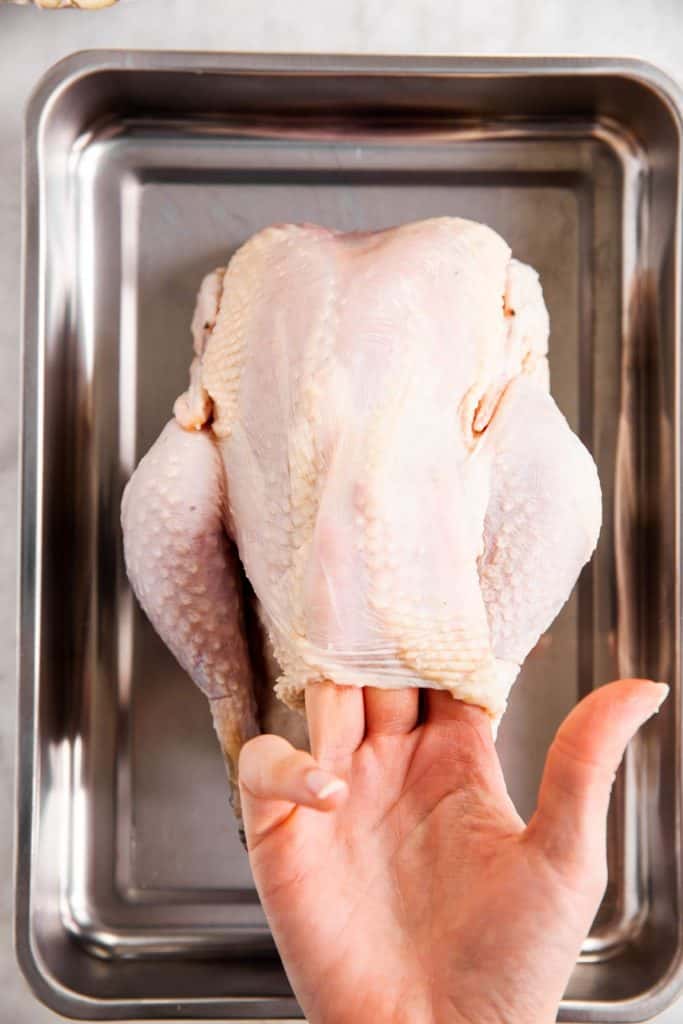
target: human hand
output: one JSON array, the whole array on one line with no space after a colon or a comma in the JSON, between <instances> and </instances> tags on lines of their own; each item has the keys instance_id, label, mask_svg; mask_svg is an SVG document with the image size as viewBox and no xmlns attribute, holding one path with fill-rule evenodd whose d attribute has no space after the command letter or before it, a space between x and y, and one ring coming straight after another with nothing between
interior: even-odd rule
<instances>
[{"instance_id":1,"label":"human hand","mask_svg":"<svg viewBox=\"0 0 683 1024\"><path fill-rule=\"evenodd\" d=\"M283 738L265 734L249 741L242 750L239 768L242 805L250 859L257 888L291 983L310 1024L427 1024L551 1024L606 884L605 829L611 783L628 740L665 699L667 687L643 680L622 680L594 691L573 709L558 731L548 755L535 815L526 827L508 796L486 713L438 691L356 689L327 683L308 686L305 699L313 754L295 750Z\"/></svg>"}]
</instances>

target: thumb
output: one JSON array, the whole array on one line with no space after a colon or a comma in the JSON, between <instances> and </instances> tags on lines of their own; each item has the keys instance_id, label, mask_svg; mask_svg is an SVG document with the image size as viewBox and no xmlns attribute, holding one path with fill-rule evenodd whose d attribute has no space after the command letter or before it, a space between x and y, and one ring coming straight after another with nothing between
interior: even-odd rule
<instances>
[{"instance_id":1,"label":"thumb","mask_svg":"<svg viewBox=\"0 0 683 1024\"><path fill-rule=\"evenodd\" d=\"M321 811L334 810L346 797L349 791L346 782L328 771L321 769L309 753L297 749L280 736L265 734L249 740L241 749L239 760L239 781L242 812L248 849L252 851L258 843L290 817L297 805L305 805Z\"/></svg>"},{"instance_id":2,"label":"thumb","mask_svg":"<svg viewBox=\"0 0 683 1024\"><path fill-rule=\"evenodd\" d=\"M565 863L574 863L590 850L600 849L600 856L604 857L607 812L613 780L627 744L641 725L655 713L668 695L669 688L666 684L637 679L624 679L599 688L586 697L574 708L561 725L549 750L539 793L537 809L527 829L528 838L542 847L548 858L559 866Z\"/></svg>"}]
</instances>

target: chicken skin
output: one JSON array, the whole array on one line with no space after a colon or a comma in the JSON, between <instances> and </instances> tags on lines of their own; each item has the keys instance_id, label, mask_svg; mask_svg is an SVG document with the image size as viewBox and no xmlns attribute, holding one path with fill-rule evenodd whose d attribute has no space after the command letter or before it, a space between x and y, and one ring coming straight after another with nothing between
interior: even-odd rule
<instances>
[{"instance_id":1,"label":"chicken skin","mask_svg":"<svg viewBox=\"0 0 683 1024\"><path fill-rule=\"evenodd\" d=\"M240 746L264 725L254 693L258 688L245 637L244 572L252 590L278 697L292 708L302 707L306 684L323 679L354 686L439 688L485 709L497 724L524 658L561 609L595 546L601 523L601 495L595 464L550 396L547 357L549 321L536 271L512 258L507 244L492 229L463 219L440 218L373 233L342 234L312 225L280 225L260 231L202 283L193 322L194 352L188 391L177 400L173 417L134 473L124 495L122 514L127 569L135 592L157 631L208 698L232 778Z\"/></svg>"}]
</instances>

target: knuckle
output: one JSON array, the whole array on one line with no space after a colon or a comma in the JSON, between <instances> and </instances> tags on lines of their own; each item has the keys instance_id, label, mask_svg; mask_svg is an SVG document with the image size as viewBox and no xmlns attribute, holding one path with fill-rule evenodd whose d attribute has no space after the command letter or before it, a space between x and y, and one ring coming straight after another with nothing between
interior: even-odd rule
<instances>
[{"instance_id":1,"label":"knuckle","mask_svg":"<svg viewBox=\"0 0 683 1024\"><path fill-rule=\"evenodd\" d=\"M491 751L480 731L470 722L466 720L460 720L447 722L443 728L437 730L437 740L435 754L438 760L459 767L462 771L478 776L487 772L490 766L491 756Z\"/></svg>"},{"instance_id":2,"label":"knuckle","mask_svg":"<svg viewBox=\"0 0 683 1024\"><path fill-rule=\"evenodd\" d=\"M270 762L279 754L280 757L285 756L294 749L281 737L269 734L263 734L250 738L242 747L239 754L238 769L241 775L245 770L249 773L260 772L264 765Z\"/></svg>"},{"instance_id":3,"label":"knuckle","mask_svg":"<svg viewBox=\"0 0 683 1024\"><path fill-rule=\"evenodd\" d=\"M576 744L563 735L561 730L553 743L554 752L562 764L563 768L563 774L568 774L574 779L595 783L611 789L617 770L613 764L600 757L588 755L577 749Z\"/></svg>"}]
</instances>

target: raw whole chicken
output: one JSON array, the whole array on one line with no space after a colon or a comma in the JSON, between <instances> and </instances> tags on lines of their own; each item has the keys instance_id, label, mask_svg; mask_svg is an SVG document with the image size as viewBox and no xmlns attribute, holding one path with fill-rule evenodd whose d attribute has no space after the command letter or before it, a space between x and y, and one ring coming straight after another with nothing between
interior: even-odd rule
<instances>
[{"instance_id":1,"label":"raw whole chicken","mask_svg":"<svg viewBox=\"0 0 683 1024\"><path fill-rule=\"evenodd\" d=\"M193 321L194 351L189 390L176 401L175 414L131 478L123 497L122 516L126 567L137 596L159 634L209 700L234 787L238 749L262 727L292 733L292 714L277 715L271 689L291 708L301 707L306 683L325 679L353 686L443 688L462 700L482 706L497 723L525 656L558 613L596 544L601 518L600 488L595 464L549 395L547 354L548 316L536 272L512 258L505 241L488 227L464 219L440 218L373 233L342 234L312 225L280 225L259 232L201 284ZM255 596L256 616L252 614L242 569ZM244 615L253 621L249 645Z\"/></svg>"}]
</instances>

